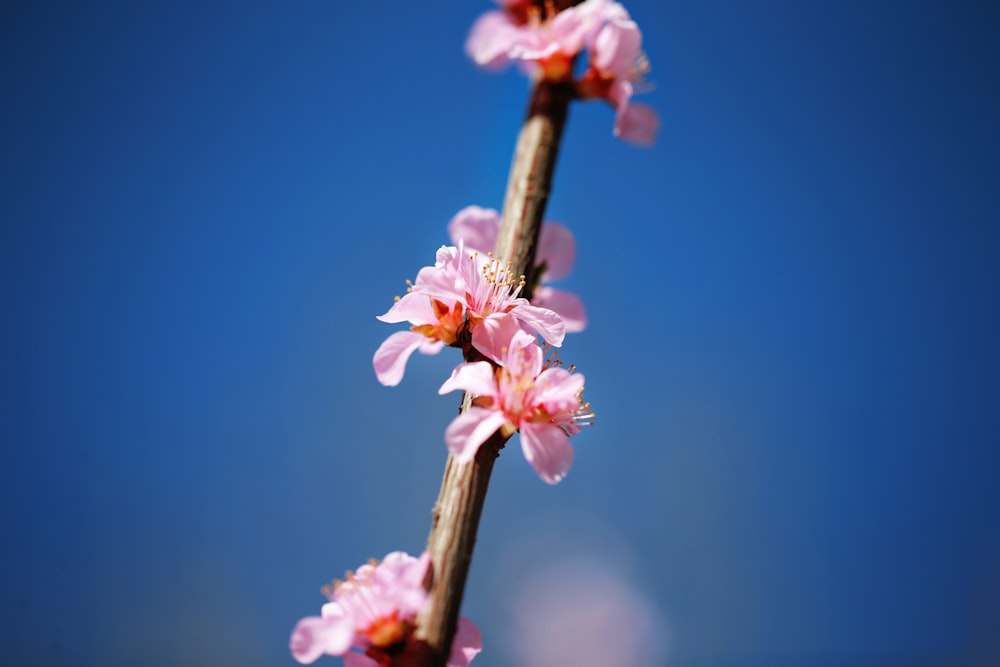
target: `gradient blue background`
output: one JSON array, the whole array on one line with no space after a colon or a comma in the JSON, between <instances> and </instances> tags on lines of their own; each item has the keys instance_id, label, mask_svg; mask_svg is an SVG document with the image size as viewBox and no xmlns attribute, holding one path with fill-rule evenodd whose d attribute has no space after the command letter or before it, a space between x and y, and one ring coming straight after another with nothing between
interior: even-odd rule
<instances>
[{"instance_id":1,"label":"gradient blue background","mask_svg":"<svg viewBox=\"0 0 1000 667\"><path fill-rule=\"evenodd\" d=\"M369 363L376 346L396 328L375 321L443 241L448 218L467 203L499 207L528 86L520 76L479 73L461 52L465 33L486 2L356 3L316 2L5 3L0 11L0 332L2 572L0 581L0 663L12 665L291 665L286 638L298 617L319 612L319 586L374 555L422 548L445 456L442 434L458 398L434 394L457 357L415 358L398 388L378 386ZM464 609L484 627L487 649L477 667L510 664L509 610L497 602L514 573L539 564L502 565L512 546L532 554L531 535L565 536L570 549L605 548L662 620L669 663L680 666L987 665L1000 662L1000 409L998 341L1000 12L988 2L633 2L627 4L643 29L662 126L656 147L641 151L611 137L612 111L598 102L573 106L548 213L576 231L579 252L574 274L562 285L584 296L593 325L567 341L562 356L584 371L599 423L576 438L577 460L567 480L553 489L539 481L512 442L497 463Z\"/></svg>"}]
</instances>

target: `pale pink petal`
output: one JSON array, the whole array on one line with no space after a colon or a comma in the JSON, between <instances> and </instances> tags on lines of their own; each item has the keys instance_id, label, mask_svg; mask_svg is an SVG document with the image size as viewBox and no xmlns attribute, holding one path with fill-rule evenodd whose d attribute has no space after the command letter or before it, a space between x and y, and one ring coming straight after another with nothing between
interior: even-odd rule
<instances>
[{"instance_id":1,"label":"pale pink petal","mask_svg":"<svg viewBox=\"0 0 1000 667\"><path fill-rule=\"evenodd\" d=\"M446 246L442 245L436 252L435 259L435 266L439 268L453 264L455 260L460 254L458 246Z\"/></svg>"},{"instance_id":2,"label":"pale pink petal","mask_svg":"<svg viewBox=\"0 0 1000 667\"><path fill-rule=\"evenodd\" d=\"M600 13L603 19L609 22L621 22L631 20L629 13L622 4L611 0L606 0Z\"/></svg>"},{"instance_id":3,"label":"pale pink petal","mask_svg":"<svg viewBox=\"0 0 1000 667\"><path fill-rule=\"evenodd\" d=\"M464 247L482 253L487 253L495 250L496 243L500 222L500 214L494 209L488 209L476 206L468 206L457 213L448 224L449 238L457 245L461 239L464 243Z\"/></svg>"},{"instance_id":4,"label":"pale pink petal","mask_svg":"<svg viewBox=\"0 0 1000 667\"><path fill-rule=\"evenodd\" d=\"M519 378L535 378L542 370L544 354L535 336L522 330L516 332L510 341L508 349L502 361L502 365L509 370L510 374ZM519 380L512 380L517 384Z\"/></svg>"},{"instance_id":5,"label":"pale pink petal","mask_svg":"<svg viewBox=\"0 0 1000 667\"><path fill-rule=\"evenodd\" d=\"M647 147L652 145L655 140L655 136L659 126L659 119L657 113L650 106L643 104L628 104L623 108L619 106L614 131L615 136L634 144Z\"/></svg>"},{"instance_id":6,"label":"pale pink petal","mask_svg":"<svg viewBox=\"0 0 1000 667\"><path fill-rule=\"evenodd\" d=\"M466 617L459 617L457 621L456 630L446 667L467 667L470 663L482 650L482 639L481 632L477 625Z\"/></svg>"},{"instance_id":7,"label":"pale pink petal","mask_svg":"<svg viewBox=\"0 0 1000 667\"><path fill-rule=\"evenodd\" d=\"M495 432L506 423L506 419L501 412L477 407L472 407L467 411L461 414L450 423L445 432L445 440L451 454L460 462L468 462L472 460L481 445Z\"/></svg>"},{"instance_id":8,"label":"pale pink petal","mask_svg":"<svg viewBox=\"0 0 1000 667\"><path fill-rule=\"evenodd\" d=\"M544 263L545 269L543 276L547 280L558 280L568 276L571 271L575 258L576 251L574 235L566 226L556 222L546 221L541 228L536 263L540 265Z\"/></svg>"},{"instance_id":9,"label":"pale pink petal","mask_svg":"<svg viewBox=\"0 0 1000 667\"><path fill-rule=\"evenodd\" d=\"M425 338L418 349L421 354L428 355L433 355L438 353L444 347L444 343L440 341L435 341L428 338Z\"/></svg>"},{"instance_id":10,"label":"pale pink petal","mask_svg":"<svg viewBox=\"0 0 1000 667\"><path fill-rule=\"evenodd\" d=\"M554 39L558 41L564 53L574 55L580 52L585 46L592 45L596 35L617 3L606 0L586 0L586 1L563 10L550 21L550 31Z\"/></svg>"},{"instance_id":11,"label":"pale pink petal","mask_svg":"<svg viewBox=\"0 0 1000 667\"><path fill-rule=\"evenodd\" d=\"M590 17L575 7L569 7L556 15L548 24L548 35L551 41L558 46L558 50L570 57L574 56L582 50L589 33L593 28L594 24Z\"/></svg>"},{"instance_id":12,"label":"pale pink petal","mask_svg":"<svg viewBox=\"0 0 1000 667\"><path fill-rule=\"evenodd\" d=\"M457 390L464 390L476 396L496 396L496 385L493 368L487 361L478 362L461 364L454 369L451 375L440 388L438 393L442 395Z\"/></svg>"},{"instance_id":13,"label":"pale pink petal","mask_svg":"<svg viewBox=\"0 0 1000 667\"><path fill-rule=\"evenodd\" d=\"M466 285L460 271L460 266L456 265L453 257L448 263L441 266L424 267L420 270L408 296L413 295L423 295L434 298L444 302L450 306L455 302L463 302L466 289Z\"/></svg>"},{"instance_id":14,"label":"pale pink petal","mask_svg":"<svg viewBox=\"0 0 1000 667\"><path fill-rule=\"evenodd\" d=\"M403 551L398 550L386 554L371 570L373 577L385 583L396 583L406 576L410 566L418 560L418 559ZM357 569L360 571L367 566L371 568L370 564L366 564Z\"/></svg>"},{"instance_id":15,"label":"pale pink petal","mask_svg":"<svg viewBox=\"0 0 1000 667\"><path fill-rule=\"evenodd\" d=\"M507 13L502 11L491 11L482 15L474 24L470 31L465 44L466 53L477 65L489 69L500 69L509 63L509 51L517 43L521 36L518 27L512 23L511 19Z\"/></svg>"},{"instance_id":16,"label":"pale pink petal","mask_svg":"<svg viewBox=\"0 0 1000 667\"><path fill-rule=\"evenodd\" d=\"M550 31L549 26L545 25L540 28L527 27L519 30L517 36L510 40L512 45L507 53L512 60L530 61L533 63L542 59L547 58L562 50L562 46L557 36Z\"/></svg>"},{"instance_id":17,"label":"pale pink petal","mask_svg":"<svg viewBox=\"0 0 1000 667\"><path fill-rule=\"evenodd\" d=\"M540 335L546 341L556 347L560 347L565 337L566 329L565 324L558 314L548 309L526 304L516 306L511 312L524 326Z\"/></svg>"},{"instance_id":18,"label":"pale pink petal","mask_svg":"<svg viewBox=\"0 0 1000 667\"><path fill-rule=\"evenodd\" d=\"M473 330L472 343L476 350L488 358L499 364L503 364L503 358L513 336L522 331L521 327L520 316L512 313L494 313L480 321ZM519 313L521 308L530 308L524 300L525 305L514 310ZM527 314L530 318L532 314L529 310Z\"/></svg>"},{"instance_id":19,"label":"pale pink petal","mask_svg":"<svg viewBox=\"0 0 1000 667\"><path fill-rule=\"evenodd\" d=\"M620 113L629 103L634 91L633 85L630 81L622 79L616 79L612 84L608 91L608 98Z\"/></svg>"},{"instance_id":20,"label":"pale pink petal","mask_svg":"<svg viewBox=\"0 0 1000 667\"><path fill-rule=\"evenodd\" d=\"M344 667L379 667L379 663L362 653L356 652L350 652L343 655L344 663Z\"/></svg>"},{"instance_id":21,"label":"pale pink petal","mask_svg":"<svg viewBox=\"0 0 1000 667\"><path fill-rule=\"evenodd\" d=\"M535 289L531 301L532 305L548 309L557 313L563 320L566 333L574 333L582 331L586 328L587 322L584 305L577 295L543 285Z\"/></svg>"},{"instance_id":22,"label":"pale pink petal","mask_svg":"<svg viewBox=\"0 0 1000 667\"><path fill-rule=\"evenodd\" d=\"M402 551L395 551L388 554L378 563L374 573L376 580L383 584L394 587L421 589L426 571L430 563L430 554L425 551L418 558Z\"/></svg>"},{"instance_id":23,"label":"pale pink petal","mask_svg":"<svg viewBox=\"0 0 1000 667\"><path fill-rule=\"evenodd\" d=\"M437 321L430 299L425 295L408 293L402 297L384 314L376 317L381 322L392 323L409 322L415 324L433 323Z\"/></svg>"},{"instance_id":24,"label":"pale pink petal","mask_svg":"<svg viewBox=\"0 0 1000 667\"><path fill-rule=\"evenodd\" d=\"M341 655L349 649L354 635L354 630L350 619L343 616L322 617L307 617L300 620L292 632L289 645L290 651L294 659L303 664L308 664L313 662L323 655Z\"/></svg>"},{"instance_id":25,"label":"pale pink petal","mask_svg":"<svg viewBox=\"0 0 1000 667\"><path fill-rule=\"evenodd\" d=\"M520 435L522 450L527 459L545 483L554 484L560 482L566 475L571 466L574 456L574 452L568 436L558 426L548 423L528 423L521 424Z\"/></svg>"},{"instance_id":26,"label":"pale pink petal","mask_svg":"<svg viewBox=\"0 0 1000 667\"><path fill-rule=\"evenodd\" d=\"M375 579L386 592L385 598L390 608L404 616L415 615L423 608L427 600L427 592L423 585L431 555L425 551L418 559L402 551L389 553L378 565L375 574Z\"/></svg>"},{"instance_id":27,"label":"pale pink petal","mask_svg":"<svg viewBox=\"0 0 1000 667\"><path fill-rule=\"evenodd\" d=\"M627 77L641 53L641 33L636 23L628 19L610 21L599 31L594 44L594 54L592 62L595 68L603 74L614 78Z\"/></svg>"},{"instance_id":28,"label":"pale pink petal","mask_svg":"<svg viewBox=\"0 0 1000 667\"><path fill-rule=\"evenodd\" d=\"M325 604L321 607L321 617L329 621L345 618L349 615L339 603L332 601Z\"/></svg>"},{"instance_id":29,"label":"pale pink petal","mask_svg":"<svg viewBox=\"0 0 1000 667\"><path fill-rule=\"evenodd\" d=\"M535 381L536 386L535 401L545 407L546 411L552 415L571 412L575 411L578 406L578 394L584 387L585 378L583 374L577 372L571 373L564 368L556 367L551 367L539 374Z\"/></svg>"},{"instance_id":30,"label":"pale pink petal","mask_svg":"<svg viewBox=\"0 0 1000 667\"><path fill-rule=\"evenodd\" d=\"M373 358L373 365L377 378L382 385L389 386L397 386L404 376L406 364L413 352L419 349L422 354L435 354L441 350L443 343L431 341L421 334L410 331L402 331L390 335L377 349Z\"/></svg>"}]
</instances>

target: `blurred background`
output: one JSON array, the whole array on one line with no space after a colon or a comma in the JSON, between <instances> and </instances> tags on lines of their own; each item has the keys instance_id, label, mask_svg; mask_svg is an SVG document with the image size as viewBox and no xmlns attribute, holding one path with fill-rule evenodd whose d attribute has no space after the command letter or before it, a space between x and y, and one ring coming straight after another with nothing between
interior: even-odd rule
<instances>
[{"instance_id":1,"label":"blurred background","mask_svg":"<svg viewBox=\"0 0 1000 667\"><path fill-rule=\"evenodd\" d=\"M640 98L658 109L663 124L653 149L634 148L612 137L613 111L598 101L572 107L548 214L575 231L579 255L572 276L559 285L584 297L592 325L566 341L561 357L584 372L598 423L574 439L577 461L565 482L551 488L539 480L512 440L494 470L463 610L483 627L486 648L475 665L831 666L1000 665L1000 356L998 350L1000 12L995 4L858 0L666 3L632 0L626 5L643 30L655 89ZM382 388L370 368L373 351L396 327L375 321L446 239L446 222L466 204L499 207L528 88L521 75L478 72L462 53L466 31L490 2L12 2L0 8L0 337L1 663L9 665L292 665L287 638L298 618L319 613L323 583L391 550L422 551L446 455L442 431L455 414L458 396L435 394L458 355L415 356L400 387Z\"/></svg>"}]
</instances>

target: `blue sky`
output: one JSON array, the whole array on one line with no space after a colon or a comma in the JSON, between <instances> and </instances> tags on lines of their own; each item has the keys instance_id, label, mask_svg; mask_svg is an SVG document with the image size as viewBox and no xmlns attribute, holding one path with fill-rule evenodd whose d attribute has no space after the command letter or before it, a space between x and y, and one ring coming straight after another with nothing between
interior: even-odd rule
<instances>
[{"instance_id":1,"label":"blue sky","mask_svg":"<svg viewBox=\"0 0 1000 667\"><path fill-rule=\"evenodd\" d=\"M499 207L528 88L521 76L478 72L461 52L466 30L489 3L314 3L23 3L0 8L0 297L3 303L0 501L5 539L0 640L2 662L25 665L288 665L287 635L298 618L319 611L319 586L373 556L422 549L445 458L442 431L455 413L456 397L436 394L455 357L414 358L400 387L385 389L374 380L370 355L395 328L375 320L446 239L447 220L466 204ZM596 102L572 107L548 212L575 232L579 259L565 286L585 298L592 326L567 340L561 356L584 372L598 423L576 438L575 468L556 488L540 483L512 441L496 466L467 592L465 612L483 625L487 647L477 666L514 664L518 610L509 594L521 576L579 556L600 562L652 610L658 646L645 660L680 665L980 665L1000 658L1000 499L997 491L998 397L998 62L999 12L987 3L865 2L636 2L626 4L643 29L655 88L644 97L663 121L656 147L638 150L612 138L612 109Z\"/></svg>"}]
</instances>

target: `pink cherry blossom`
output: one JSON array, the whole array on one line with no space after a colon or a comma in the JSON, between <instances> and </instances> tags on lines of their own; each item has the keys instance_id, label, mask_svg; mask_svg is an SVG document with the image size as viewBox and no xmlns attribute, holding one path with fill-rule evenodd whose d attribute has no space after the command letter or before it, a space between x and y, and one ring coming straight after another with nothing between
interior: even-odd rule
<instances>
[{"instance_id":1,"label":"pink cherry blossom","mask_svg":"<svg viewBox=\"0 0 1000 667\"><path fill-rule=\"evenodd\" d=\"M451 651L445 667L467 667L475 657L481 652L482 642L481 633L477 625L465 617L457 618L456 630ZM381 667L381 663L359 652L351 652L344 655L345 667Z\"/></svg>"},{"instance_id":2,"label":"pink cherry blossom","mask_svg":"<svg viewBox=\"0 0 1000 667\"><path fill-rule=\"evenodd\" d=\"M374 355L373 364L378 379L384 385L393 386L401 382L407 361L414 351L430 354L438 353L444 345L462 347L469 338L470 344L485 357L498 361L512 331L518 327L540 335L553 346L561 345L565 335L565 323L555 311L533 305L518 295L523 287L522 279L515 278L509 269L488 255L475 252L467 255L461 242L457 247L442 246L437 253L435 264L421 269L405 295L397 300L390 310L376 319L389 323L409 322L412 330L393 334L383 342ZM509 319L516 325L513 329L505 326Z\"/></svg>"},{"instance_id":3,"label":"pink cherry blossom","mask_svg":"<svg viewBox=\"0 0 1000 667\"><path fill-rule=\"evenodd\" d=\"M608 99L616 107L616 120L614 128L615 136L640 146L649 146L654 143L659 124L658 114L648 105L637 103L631 103L633 87L630 81L619 81L612 85L608 93Z\"/></svg>"},{"instance_id":4,"label":"pink cherry blossom","mask_svg":"<svg viewBox=\"0 0 1000 667\"><path fill-rule=\"evenodd\" d=\"M621 4L607 0L587 0L601 5L594 10L599 14L602 23L599 29L588 34L587 45L590 55L589 66L577 88L582 97L595 97L605 99L616 108L615 136L639 145L649 146L654 141L659 122L656 112L647 106L630 102L637 86L643 86L650 67L641 47L641 31Z\"/></svg>"},{"instance_id":5,"label":"pink cherry blossom","mask_svg":"<svg viewBox=\"0 0 1000 667\"><path fill-rule=\"evenodd\" d=\"M541 273L536 277L541 283L566 277L570 273L575 257L575 242L572 232L562 224L546 220L541 229L536 258ZM449 235L454 243L463 242L465 247L483 253L494 250L501 222L499 211L475 206L468 206L457 213L448 224ZM541 284L535 288L530 304L554 311L562 317L567 334L584 330L587 323L583 302L576 295Z\"/></svg>"},{"instance_id":6,"label":"pink cherry blossom","mask_svg":"<svg viewBox=\"0 0 1000 667\"><path fill-rule=\"evenodd\" d=\"M488 69L500 69L514 62L530 75L538 75L553 81L569 78L572 73L572 62L583 46L583 38L587 29L586 17L574 7L559 10L562 3L549 2L542 5L531 2L510 0L499 3L503 8L488 12L479 18L473 26L466 42L466 51L470 58L479 65Z\"/></svg>"},{"instance_id":7,"label":"pink cherry blossom","mask_svg":"<svg viewBox=\"0 0 1000 667\"><path fill-rule=\"evenodd\" d=\"M362 566L343 581L325 589L330 601L323 606L320 617L307 617L300 620L293 631L290 640L290 650L293 657L302 664L312 663L323 655L344 656L346 667L384 664L386 659L404 643L412 629L415 617L428 601L425 584L430 558L426 551L417 559L403 552L391 552L379 563L371 562ZM472 658L481 651L481 636L477 627L469 619L460 618L447 667L467 667Z\"/></svg>"},{"instance_id":8,"label":"pink cherry blossom","mask_svg":"<svg viewBox=\"0 0 1000 667\"><path fill-rule=\"evenodd\" d=\"M466 51L477 64L488 69L499 69L513 62L518 64L530 75L553 81L573 81L573 60L585 49L589 52L588 68L575 84L577 96L583 99L602 99L613 105L616 111L614 134L626 141L646 146L653 143L659 122L656 112L646 105L633 103L632 96L644 86L649 66L641 47L642 37L639 27L621 4L612 0L590 0L562 9L548 3L542 6L526 1L509 1L500 2L502 8L485 13L473 26L466 43Z\"/></svg>"},{"instance_id":9,"label":"pink cherry blossom","mask_svg":"<svg viewBox=\"0 0 1000 667\"><path fill-rule=\"evenodd\" d=\"M579 433L582 424L592 423L593 415L588 404L582 401L584 376L561 367L550 358L548 362L543 361L544 352L533 337L518 330L511 337L500 367L496 369L486 361L460 364L438 391L442 394L461 389L475 396L473 406L453 420L446 430L445 441L452 455L462 463L471 460L484 442L497 430L519 431L522 450L527 460L546 483L555 484L564 478L572 464L574 453L568 437Z\"/></svg>"}]
</instances>

